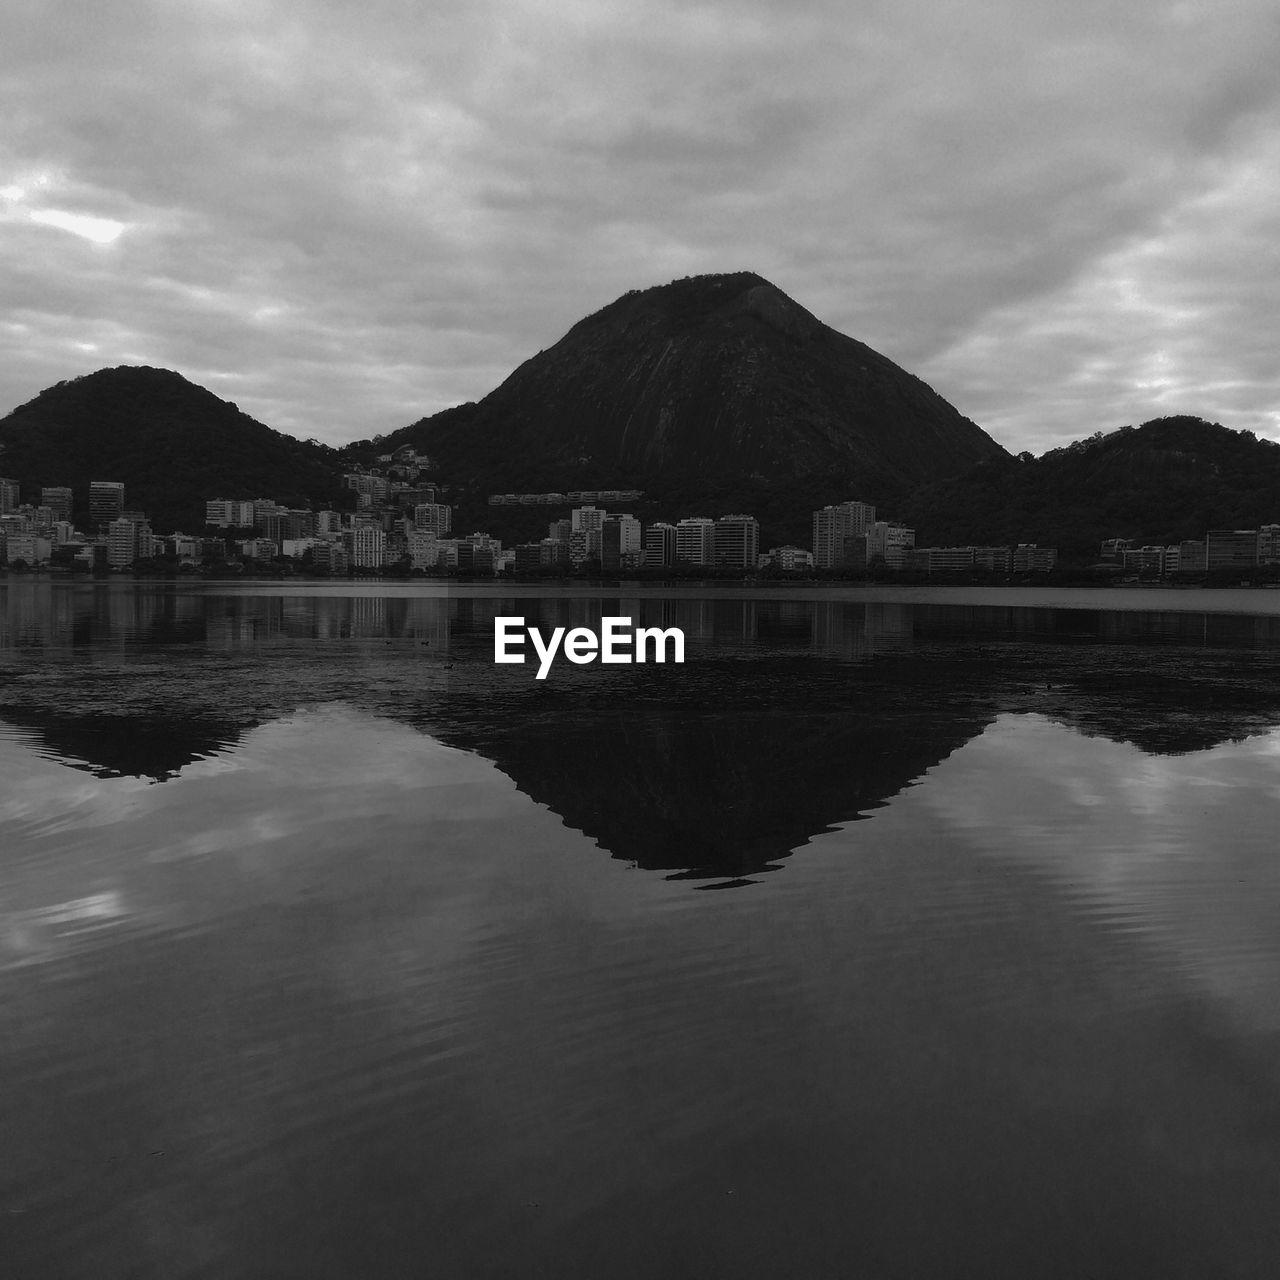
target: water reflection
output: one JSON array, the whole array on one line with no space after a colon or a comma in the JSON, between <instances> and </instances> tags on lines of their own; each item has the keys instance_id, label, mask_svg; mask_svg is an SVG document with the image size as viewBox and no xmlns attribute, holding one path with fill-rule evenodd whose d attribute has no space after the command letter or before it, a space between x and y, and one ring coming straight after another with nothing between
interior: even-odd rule
<instances>
[{"instance_id":1,"label":"water reflection","mask_svg":"<svg viewBox=\"0 0 1280 1280\"><path fill-rule=\"evenodd\" d=\"M1253 1031L1280 1032L1280 955L1274 926L1280 910L1280 865L1275 856L1275 828L1280 815L1280 730L1188 754L1155 757L1125 743L1095 742L1086 749L1077 735L1038 716L1001 717L931 777L925 802L950 831L965 833L987 857L1029 868L1065 887L1084 910L1104 916L1110 927L1132 929L1220 999Z\"/></svg>"},{"instance_id":2,"label":"water reflection","mask_svg":"<svg viewBox=\"0 0 1280 1280\"><path fill-rule=\"evenodd\" d=\"M1280 1003L1274 860L1261 856L1275 825L1274 736L1153 762L1132 746L1099 744L1036 713L1003 714L865 821L835 825L751 893L705 896L606 859L481 755L448 747L411 725L340 703L259 724L215 758L190 762L162 786L72 773L2 734L0 967L7 1254L21 1275L284 1275L416 1277L428 1256L436 1275L678 1276L846 1275L852 1258L884 1275L1263 1276L1280 1242L1272 1210L1280 1185L1280 1058L1256 1037Z\"/></svg>"},{"instance_id":3,"label":"water reflection","mask_svg":"<svg viewBox=\"0 0 1280 1280\"><path fill-rule=\"evenodd\" d=\"M1280 618L823 600L741 598L388 596L373 592L273 595L160 584L33 584L0 588L0 710L0 719L50 757L102 775L170 780L190 764L223 754L256 727L304 708L341 702L421 730L495 761L524 791L623 862L708 883L742 884L777 867L811 837L874 811L1004 714L1031 714L1157 754L1203 750L1280 724L1276 647ZM690 661L683 667L614 668L558 666L544 683L526 669L491 665L493 619L515 611L542 628L597 626L603 614L626 614L642 625L681 626L688 637Z\"/></svg>"},{"instance_id":4,"label":"water reflection","mask_svg":"<svg viewBox=\"0 0 1280 1280\"><path fill-rule=\"evenodd\" d=\"M1197 637L1158 618L1120 636L1053 612L1009 619L849 601L381 599L195 594L145 588L124 604L110 588L0 592L0 1133L0 1251L12 1275L85 1277L284 1276L650 1277L929 1276L1265 1277L1280 1254L1280 1079L1276 728L1274 647L1255 627ZM692 659L682 668L558 670L548 682L490 664L492 615L510 610L560 626L630 612L689 627ZM750 885L738 893L695 893L692 885Z\"/></svg>"}]
</instances>

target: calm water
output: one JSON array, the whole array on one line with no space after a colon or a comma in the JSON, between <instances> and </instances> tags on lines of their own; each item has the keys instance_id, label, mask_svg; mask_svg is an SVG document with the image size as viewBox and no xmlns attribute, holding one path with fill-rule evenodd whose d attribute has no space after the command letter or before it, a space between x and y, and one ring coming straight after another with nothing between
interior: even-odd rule
<instances>
[{"instance_id":1,"label":"calm water","mask_svg":"<svg viewBox=\"0 0 1280 1280\"><path fill-rule=\"evenodd\" d=\"M1199 597L1103 597L1143 608L1104 612L1092 599L942 593L743 596L621 592L503 599L472 589L10 583L0 586L0 1276L71 1278L577 1278L1274 1277L1280 1264L1280 603L1275 592ZM605 611L686 628L684 667L557 667L548 681L492 662L492 617L518 612L549 625L591 624Z\"/></svg>"}]
</instances>

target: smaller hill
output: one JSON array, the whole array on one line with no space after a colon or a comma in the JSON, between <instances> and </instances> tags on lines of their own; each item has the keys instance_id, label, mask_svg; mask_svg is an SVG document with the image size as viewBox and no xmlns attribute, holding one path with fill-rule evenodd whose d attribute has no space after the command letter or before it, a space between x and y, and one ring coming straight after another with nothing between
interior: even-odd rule
<instances>
[{"instance_id":1,"label":"smaller hill","mask_svg":"<svg viewBox=\"0 0 1280 1280\"><path fill-rule=\"evenodd\" d=\"M1095 558L1102 538L1129 537L1157 545L1202 537L1210 528L1253 528L1280 520L1280 444L1190 416L1174 416L1091 436L1035 458L1028 454L986 461L958 477L922 488L905 506L901 516L917 530L917 546L1032 541L1058 546L1063 555L1080 561Z\"/></svg>"},{"instance_id":2,"label":"smaller hill","mask_svg":"<svg viewBox=\"0 0 1280 1280\"><path fill-rule=\"evenodd\" d=\"M41 486L66 485L74 489L78 519L85 520L88 486L93 479L125 482L127 506L148 512L157 531L196 531L204 527L204 501L219 497L272 497L287 505L334 502L341 493L336 451L271 430L228 402L170 370L138 365L104 369L50 387L0 420L0 474L20 481L24 500L36 501Z\"/></svg>"}]
</instances>

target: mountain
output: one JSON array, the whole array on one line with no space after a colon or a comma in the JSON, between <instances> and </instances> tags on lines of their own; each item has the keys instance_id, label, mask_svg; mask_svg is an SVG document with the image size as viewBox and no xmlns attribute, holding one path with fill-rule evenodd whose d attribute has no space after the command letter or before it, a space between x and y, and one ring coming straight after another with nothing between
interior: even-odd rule
<instances>
[{"instance_id":1,"label":"mountain","mask_svg":"<svg viewBox=\"0 0 1280 1280\"><path fill-rule=\"evenodd\" d=\"M781 492L805 502L855 497L882 502L985 461L1008 458L999 445L924 383L862 343L833 330L763 278L751 273L692 277L626 295L574 325L560 341L525 362L484 399L424 419L378 442L384 448L410 443L423 447L458 486L473 493L635 486L679 500L749 501Z\"/></svg>"},{"instance_id":2,"label":"mountain","mask_svg":"<svg viewBox=\"0 0 1280 1280\"><path fill-rule=\"evenodd\" d=\"M87 489L91 480L117 480L126 483L126 506L148 512L157 531L199 531L205 524L204 500L219 497L273 497L289 505L332 501L339 492L336 451L273 431L225 401L173 371L142 366L123 366L103 370L50 387L0 420L0 475L19 480L24 500L37 501L40 486L72 486L79 519L86 520Z\"/></svg>"},{"instance_id":3,"label":"mountain","mask_svg":"<svg viewBox=\"0 0 1280 1280\"><path fill-rule=\"evenodd\" d=\"M902 518L917 529L917 546L1039 541L1078 559L1096 558L1103 537L1132 537L1157 545L1202 537L1211 528L1253 528L1280 520L1280 444L1190 416L1175 416L1092 436L1034 458L1029 454L986 461L963 475L920 489L903 507Z\"/></svg>"}]
</instances>

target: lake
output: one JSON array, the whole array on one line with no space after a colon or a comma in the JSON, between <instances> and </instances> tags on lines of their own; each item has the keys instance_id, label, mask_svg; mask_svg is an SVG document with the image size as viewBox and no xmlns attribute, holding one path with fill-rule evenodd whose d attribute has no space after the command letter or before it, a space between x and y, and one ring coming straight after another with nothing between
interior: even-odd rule
<instances>
[{"instance_id":1,"label":"lake","mask_svg":"<svg viewBox=\"0 0 1280 1280\"><path fill-rule=\"evenodd\" d=\"M407 584L63 582L0 580L0 1274L26 1280L221 1278L796 1278L1272 1277L1280 1243L1280 592L541 589ZM621 615L686 632L686 663L656 666L494 666L493 618L514 613L550 629Z\"/></svg>"}]
</instances>

